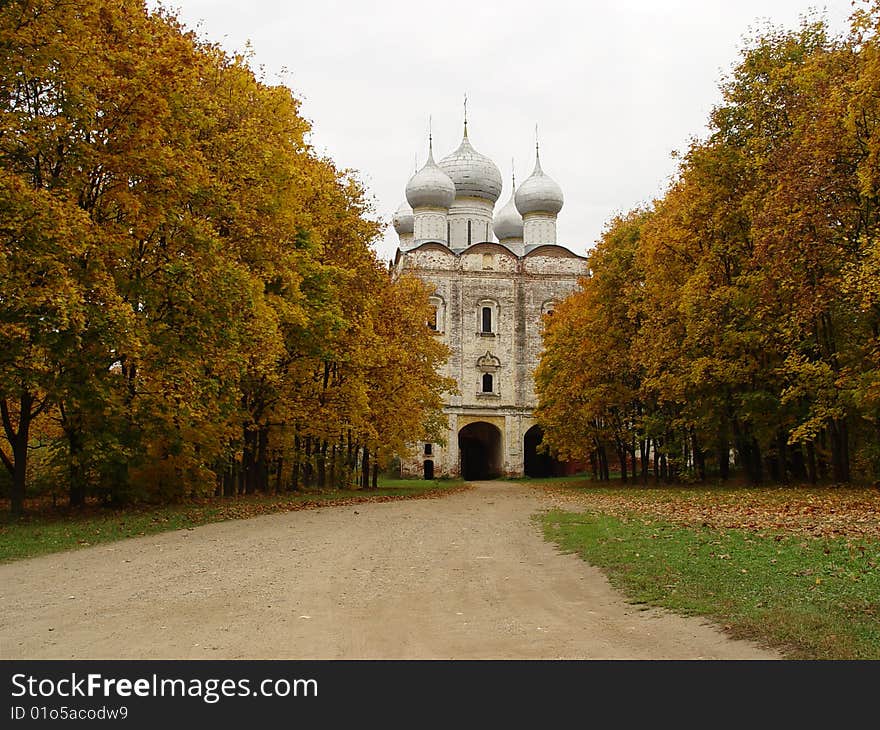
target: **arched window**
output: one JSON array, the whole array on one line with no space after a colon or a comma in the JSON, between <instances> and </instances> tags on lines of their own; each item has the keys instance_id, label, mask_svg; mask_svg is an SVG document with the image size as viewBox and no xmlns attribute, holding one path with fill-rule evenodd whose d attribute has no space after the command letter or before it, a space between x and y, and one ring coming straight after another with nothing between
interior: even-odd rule
<instances>
[{"instance_id":1,"label":"arched window","mask_svg":"<svg viewBox=\"0 0 880 730\"><path fill-rule=\"evenodd\" d=\"M492 354L491 350L487 350L486 354L477 359L477 367L479 374L477 381L477 395L496 397L500 396L500 386L495 380L495 374L501 371L501 362L499 358Z\"/></svg>"},{"instance_id":2,"label":"arched window","mask_svg":"<svg viewBox=\"0 0 880 730\"><path fill-rule=\"evenodd\" d=\"M487 298L478 300L473 315L474 319L470 321L474 323L477 336L481 337L494 338L498 337L498 330L501 323L499 305L497 301Z\"/></svg>"},{"instance_id":3,"label":"arched window","mask_svg":"<svg viewBox=\"0 0 880 730\"><path fill-rule=\"evenodd\" d=\"M467 244L471 246L472 240L472 223L469 219L467 222Z\"/></svg>"},{"instance_id":4,"label":"arched window","mask_svg":"<svg viewBox=\"0 0 880 730\"><path fill-rule=\"evenodd\" d=\"M451 226L449 222L447 220L447 243L451 245Z\"/></svg>"},{"instance_id":5,"label":"arched window","mask_svg":"<svg viewBox=\"0 0 880 730\"><path fill-rule=\"evenodd\" d=\"M427 323L428 328L434 332L441 333L445 331L444 321L445 319L445 302L441 296L435 294L429 298L432 309L429 311Z\"/></svg>"}]
</instances>

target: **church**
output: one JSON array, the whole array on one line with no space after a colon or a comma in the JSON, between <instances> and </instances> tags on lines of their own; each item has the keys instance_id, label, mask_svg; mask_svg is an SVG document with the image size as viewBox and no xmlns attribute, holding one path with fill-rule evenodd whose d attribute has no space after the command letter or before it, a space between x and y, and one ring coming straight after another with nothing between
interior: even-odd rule
<instances>
[{"instance_id":1,"label":"church","mask_svg":"<svg viewBox=\"0 0 880 730\"><path fill-rule=\"evenodd\" d=\"M428 326L451 350L444 374L458 382L458 393L446 394L443 405L450 426L444 443L415 443L410 453L401 456L402 477L462 477L466 479L550 475L564 468L538 449L543 435L532 414L536 404L533 375L542 349L542 319L553 312L555 304L577 288L578 279L587 273L587 261L557 242L557 217L564 203L561 187L543 170L536 143L534 172L516 188L514 179L510 197L496 214L495 208L503 188L499 167L471 145L465 116L463 139L457 149L435 163L430 135L427 163L410 178L405 189L406 200L392 217L399 240L392 274L413 273L433 287L433 313Z\"/></svg>"}]
</instances>

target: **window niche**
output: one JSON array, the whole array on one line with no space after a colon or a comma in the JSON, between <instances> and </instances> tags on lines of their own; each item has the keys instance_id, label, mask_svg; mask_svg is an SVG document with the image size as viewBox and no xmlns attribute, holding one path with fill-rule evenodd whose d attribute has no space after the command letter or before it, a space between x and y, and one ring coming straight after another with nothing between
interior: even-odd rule
<instances>
[{"instance_id":1,"label":"window niche","mask_svg":"<svg viewBox=\"0 0 880 730\"><path fill-rule=\"evenodd\" d=\"M440 297L436 295L429 297L431 308L427 322L427 327L434 332L441 333L445 331L445 301Z\"/></svg>"},{"instance_id":2,"label":"window niche","mask_svg":"<svg viewBox=\"0 0 880 730\"><path fill-rule=\"evenodd\" d=\"M477 331L478 335L486 337L493 337L497 334L498 318L498 303L491 300L483 300L478 303L477 316Z\"/></svg>"},{"instance_id":3,"label":"window niche","mask_svg":"<svg viewBox=\"0 0 880 730\"><path fill-rule=\"evenodd\" d=\"M478 377L477 384L477 395L483 397L499 397L500 393L499 384L497 375L501 366L500 360L487 350L486 354L480 357L477 362Z\"/></svg>"},{"instance_id":4,"label":"window niche","mask_svg":"<svg viewBox=\"0 0 880 730\"><path fill-rule=\"evenodd\" d=\"M543 303L541 307L541 316L539 322L537 323L539 328L543 329L546 325L547 319L553 316L558 303L552 300L548 300Z\"/></svg>"}]
</instances>

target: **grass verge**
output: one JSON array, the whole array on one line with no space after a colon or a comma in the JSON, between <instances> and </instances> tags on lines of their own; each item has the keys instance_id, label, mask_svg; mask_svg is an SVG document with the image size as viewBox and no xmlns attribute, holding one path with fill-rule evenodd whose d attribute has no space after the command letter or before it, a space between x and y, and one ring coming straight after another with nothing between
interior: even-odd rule
<instances>
[{"instance_id":1,"label":"grass verge","mask_svg":"<svg viewBox=\"0 0 880 730\"><path fill-rule=\"evenodd\" d=\"M441 480L389 480L380 483L377 490L331 490L239 497L232 499L215 499L156 507L137 506L124 510L114 510L93 506L77 511L45 509L14 521L5 516L0 524L0 562L4 562L140 536L181 529L232 519L242 519L264 514L323 507L443 496L467 488L463 481Z\"/></svg>"},{"instance_id":2,"label":"grass verge","mask_svg":"<svg viewBox=\"0 0 880 730\"><path fill-rule=\"evenodd\" d=\"M880 545L877 541L842 538L812 538L794 534L758 534L742 529L724 529L675 524L639 515L619 516L587 512L552 511L541 516L545 537L567 552L573 552L603 570L615 587L623 591L632 602L664 607L679 613L703 615L718 621L729 634L779 648L787 657L801 659L880 659Z\"/></svg>"}]
</instances>

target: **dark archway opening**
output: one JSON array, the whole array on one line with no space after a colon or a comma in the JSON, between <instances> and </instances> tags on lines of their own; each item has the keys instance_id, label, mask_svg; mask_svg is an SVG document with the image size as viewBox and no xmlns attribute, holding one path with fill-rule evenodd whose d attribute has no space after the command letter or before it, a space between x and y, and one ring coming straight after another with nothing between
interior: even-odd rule
<instances>
[{"instance_id":1,"label":"dark archway opening","mask_svg":"<svg viewBox=\"0 0 880 730\"><path fill-rule=\"evenodd\" d=\"M540 446L543 440L543 430L537 425L530 428L524 436L524 472L526 476L539 478L563 475L565 471L564 465L549 454L541 450Z\"/></svg>"},{"instance_id":2,"label":"dark archway opening","mask_svg":"<svg viewBox=\"0 0 880 730\"><path fill-rule=\"evenodd\" d=\"M431 460L425 460L423 463L423 474L425 480L434 480L434 462Z\"/></svg>"},{"instance_id":3,"label":"dark archway opening","mask_svg":"<svg viewBox=\"0 0 880 730\"><path fill-rule=\"evenodd\" d=\"M468 425L461 429L458 436L459 443L460 463L462 477L467 480L477 480L492 479L501 476L502 471L501 440L501 431L493 425L485 422L476 422Z\"/></svg>"}]
</instances>

